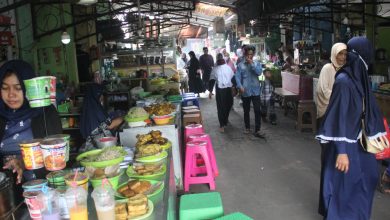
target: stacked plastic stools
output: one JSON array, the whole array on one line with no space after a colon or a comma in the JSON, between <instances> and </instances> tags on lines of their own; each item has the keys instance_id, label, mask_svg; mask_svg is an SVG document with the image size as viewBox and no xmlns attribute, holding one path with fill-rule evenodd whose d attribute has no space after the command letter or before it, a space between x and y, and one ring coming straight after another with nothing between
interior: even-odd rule
<instances>
[{"instance_id":1,"label":"stacked plastic stools","mask_svg":"<svg viewBox=\"0 0 390 220\"><path fill-rule=\"evenodd\" d=\"M204 133L204 130L202 124L188 124L190 125L186 125L184 131L184 143L187 143L187 139L189 135L195 134Z\"/></svg>"},{"instance_id":2,"label":"stacked plastic stools","mask_svg":"<svg viewBox=\"0 0 390 220\"><path fill-rule=\"evenodd\" d=\"M198 96L197 98L194 94L193 96L191 95L184 95L183 97L182 106L186 107L187 106L194 105L198 107L200 106L199 103Z\"/></svg>"},{"instance_id":3,"label":"stacked plastic stools","mask_svg":"<svg viewBox=\"0 0 390 220\"><path fill-rule=\"evenodd\" d=\"M197 220L214 219L220 217L224 215L223 205L220 193L216 192L208 192L210 193L189 194L181 196L180 201L179 220Z\"/></svg>"},{"instance_id":4,"label":"stacked plastic stools","mask_svg":"<svg viewBox=\"0 0 390 220\"><path fill-rule=\"evenodd\" d=\"M219 170L216 161L215 155L212 144L211 139L209 135L204 133L198 133L194 134L188 135L188 141L203 141L207 142L207 150L209 159L211 163L212 169L215 177L219 176ZM205 172L206 172L205 167L201 167L195 170L200 172L199 173L195 173L195 175L201 174Z\"/></svg>"},{"instance_id":5,"label":"stacked plastic stools","mask_svg":"<svg viewBox=\"0 0 390 220\"><path fill-rule=\"evenodd\" d=\"M244 214L239 212L234 212L236 213L232 213L228 215L218 218L214 219L215 220L252 220L254 219Z\"/></svg>"},{"instance_id":6,"label":"stacked plastic stools","mask_svg":"<svg viewBox=\"0 0 390 220\"><path fill-rule=\"evenodd\" d=\"M209 184L211 190L215 190L215 183L214 174L209 155L207 148L208 143L205 141L190 141L186 143L185 164L184 187L184 191L188 193L190 185L195 184ZM200 155L204 161L204 166L200 167L197 166L197 156ZM199 176L195 176L202 171L204 171L205 175Z\"/></svg>"}]
</instances>

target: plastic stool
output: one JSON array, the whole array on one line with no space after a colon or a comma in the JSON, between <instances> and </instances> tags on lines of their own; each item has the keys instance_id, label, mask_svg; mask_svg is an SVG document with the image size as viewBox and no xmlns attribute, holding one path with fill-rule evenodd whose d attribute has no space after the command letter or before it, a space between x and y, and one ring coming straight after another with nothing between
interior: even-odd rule
<instances>
[{"instance_id":1,"label":"plastic stool","mask_svg":"<svg viewBox=\"0 0 390 220\"><path fill-rule=\"evenodd\" d=\"M252 220L254 219L244 214L239 212L236 212L219 218L213 219L216 220Z\"/></svg>"},{"instance_id":2,"label":"plastic stool","mask_svg":"<svg viewBox=\"0 0 390 220\"><path fill-rule=\"evenodd\" d=\"M183 114L201 114L201 111L198 109L190 109L186 110L182 110Z\"/></svg>"},{"instance_id":3,"label":"plastic stool","mask_svg":"<svg viewBox=\"0 0 390 220\"><path fill-rule=\"evenodd\" d=\"M182 107L182 110L188 110L195 109L199 109L199 107L197 106L191 105L193 106L188 106Z\"/></svg>"},{"instance_id":4,"label":"plastic stool","mask_svg":"<svg viewBox=\"0 0 390 220\"><path fill-rule=\"evenodd\" d=\"M298 106L297 113L298 111L297 117L297 121L296 125L297 129L301 131L301 130L305 128L309 128L313 130L312 131L314 134L316 131L316 109L314 101L310 100L301 100L300 102L299 100ZM303 121L303 117L304 113L310 113L311 121L311 123L307 124L306 122L304 125Z\"/></svg>"},{"instance_id":5,"label":"plastic stool","mask_svg":"<svg viewBox=\"0 0 390 220\"><path fill-rule=\"evenodd\" d=\"M202 119L201 114L187 114L183 115L183 125L186 126L190 124L202 124Z\"/></svg>"},{"instance_id":6,"label":"plastic stool","mask_svg":"<svg viewBox=\"0 0 390 220\"><path fill-rule=\"evenodd\" d=\"M207 193L192 194L182 195L180 199L179 218L181 220L197 220L214 219L223 216L224 213L222 201L220 193L216 192L211 192Z\"/></svg>"},{"instance_id":7,"label":"plastic stool","mask_svg":"<svg viewBox=\"0 0 390 220\"><path fill-rule=\"evenodd\" d=\"M215 183L214 176L210 160L208 155L207 146L207 142L203 141L191 141L186 143L185 164L184 189L185 192L188 192L190 185L195 184L209 184L211 190L215 190ZM203 158L206 175L202 176L194 176L193 174L199 173L198 168L196 165L196 160L198 154ZM202 170L204 169L202 166Z\"/></svg>"},{"instance_id":8,"label":"plastic stool","mask_svg":"<svg viewBox=\"0 0 390 220\"><path fill-rule=\"evenodd\" d=\"M188 124L190 125L186 125L184 131L184 143L187 143L187 139L189 135L193 134L204 133L204 130L202 124Z\"/></svg>"},{"instance_id":9,"label":"plastic stool","mask_svg":"<svg viewBox=\"0 0 390 220\"><path fill-rule=\"evenodd\" d=\"M189 103L193 103L190 105L194 105L198 107L200 106L199 103L199 101L197 97L185 97L183 101L182 102L182 106L188 106L191 104Z\"/></svg>"},{"instance_id":10,"label":"plastic stool","mask_svg":"<svg viewBox=\"0 0 390 220\"><path fill-rule=\"evenodd\" d=\"M211 164L213 172L215 177L219 176L219 170L216 161L215 155L212 144L211 139L209 135L204 133L199 133L197 134L192 134L188 136L188 141L206 141L207 143L207 148L208 154ZM203 167L203 169L199 169L201 173L197 173L199 174L203 173L206 171Z\"/></svg>"},{"instance_id":11,"label":"plastic stool","mask_svg":"<svg viewBox=\"0 0 390 220\"><path fill-rule=\"evenodd\" d=\"M188 97L196 97L196 94L191 92L189 93L185 93L181 96L185 97L183 98Z\"/></svg>"}]
</instances>

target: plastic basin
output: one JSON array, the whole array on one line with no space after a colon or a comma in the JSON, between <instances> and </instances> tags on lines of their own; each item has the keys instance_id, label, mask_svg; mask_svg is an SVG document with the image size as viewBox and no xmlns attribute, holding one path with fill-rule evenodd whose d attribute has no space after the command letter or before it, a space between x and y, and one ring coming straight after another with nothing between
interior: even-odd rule
<instances>
[{"instance_id":1,"label":"plastic basin","mask_svg":"<svg viewBox=\"0 0 390 220\"><path fill-rule=\"evenodd\" d=\"M114 177L108 178L107 179L115 190L117 189L119 184L119 180L123 173L122 171L120 174ZM93 187L94 188L98 187L102 185L102 180L104 179L90 179L90 181Z\"/></svg>"}]
</instances>

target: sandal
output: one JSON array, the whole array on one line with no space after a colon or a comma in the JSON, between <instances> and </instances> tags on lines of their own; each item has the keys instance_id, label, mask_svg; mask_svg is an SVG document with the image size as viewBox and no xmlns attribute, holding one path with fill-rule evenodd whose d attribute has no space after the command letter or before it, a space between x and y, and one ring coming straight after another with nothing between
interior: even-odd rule
<instances>
[{"instance_id":1,"label":"sandal","mask_svg":"<svg viewBox=\"0 0 390 220\"><path fill-rule=\"evenodd\" d=\"M266 138L264 133L260 131L258 131L254 133L254 136L260 138L265 139Z\"/></svg>"},{"instance_id":2,"label":"sandal","mask_svg":"<svg viewBox=\"0 0 390 220\"><path fill-rule=\"evenodd\" d=\"M246 134L250 134L251 132L251 130L249 129L245 129L243 133Z\"/></svg>"}]
</instances>

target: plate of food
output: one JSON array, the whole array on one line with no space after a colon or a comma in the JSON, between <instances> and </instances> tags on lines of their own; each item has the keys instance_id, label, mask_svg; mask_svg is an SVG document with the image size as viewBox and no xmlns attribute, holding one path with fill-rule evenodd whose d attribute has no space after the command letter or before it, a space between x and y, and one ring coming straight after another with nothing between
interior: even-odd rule
<instances>
[{"instance_id":1,"label":"plate of food","mask_svg":"<svg viewBox=\"0 0 390 220\"><path fill-rule=\"evenodd\" d=\"M136 194L138 195L132 197L128 199L117 201L115 207L115 219L118 220L129 220L127 219L136 220L140 220L148 218L153 212L154 208L153 202L149 200L148 200L146 196L142 194Z\"/></svg>"},{"instance_id":2,"label":"plate of food","mask_svg":"<svg viewBox=\"0 0 390 220\"><path fill-rule=\"evenodd\" d=\"M123 147L118 146L114 146L112 147L107 147L103 149L100 149L88 151L77 156L76 160L80 162L81 165L85 167L89 166L99 168L103 168L121 163L124 159L127 153L123 148Z\"/></svg>"},{"instance_id":3,"label":"plate of food","mask_svg":"<svg viewBox=\"0 0 390 220\"><path fill-rule=\"evenodd\" d=\"M152 180L140 179L138 180L131 180L128 182L121 184L117 189L115 195L115 197L119 199L123 199L130 198L138 194L143 194L147 196L148 198L154 202L159 194L163 191L164 187L164 182L156 180Z\"/></svg>"},{"instance_id":4,"label":"plate of food","mask_svg":"<svg viewBox=\"0 0 390 220\"><path fill-rule=\"evenodd\" d=\"M135 160L136 162L147 163L154 163L162 161L167 158L168 154L166 151L160 151L162 152L149 156L138 157L136 156Z\"/></svg>"},{"instance_id":5,"label":"plate of food","mask_svg":"<svg viewBox=\"0 0 390 220\"><path fill-rule=\"evenodd\" d=\"M140 146L148 144L158 144L163 150L168 149L171 147L172 143L166 138L162 137L162 135L161 131L157 130L153 130L146 134L141 134L137 135L137 141L136 146L137 148Z\"/></svg>"},{"instance_id":6,"label":"plate of food","mask_svg":"<svg viewBox=\"0 0 390 220\"><path fill-rule=\"evenodd\" d=\"M152 180L161 179L164 175L166 172L166 166L164 163L158 164L152 164L138 163L134 163L133 166L129 166L126 172L126 173L130 178L141 179L147 179Z\"/></svg>"}]
</instances>

